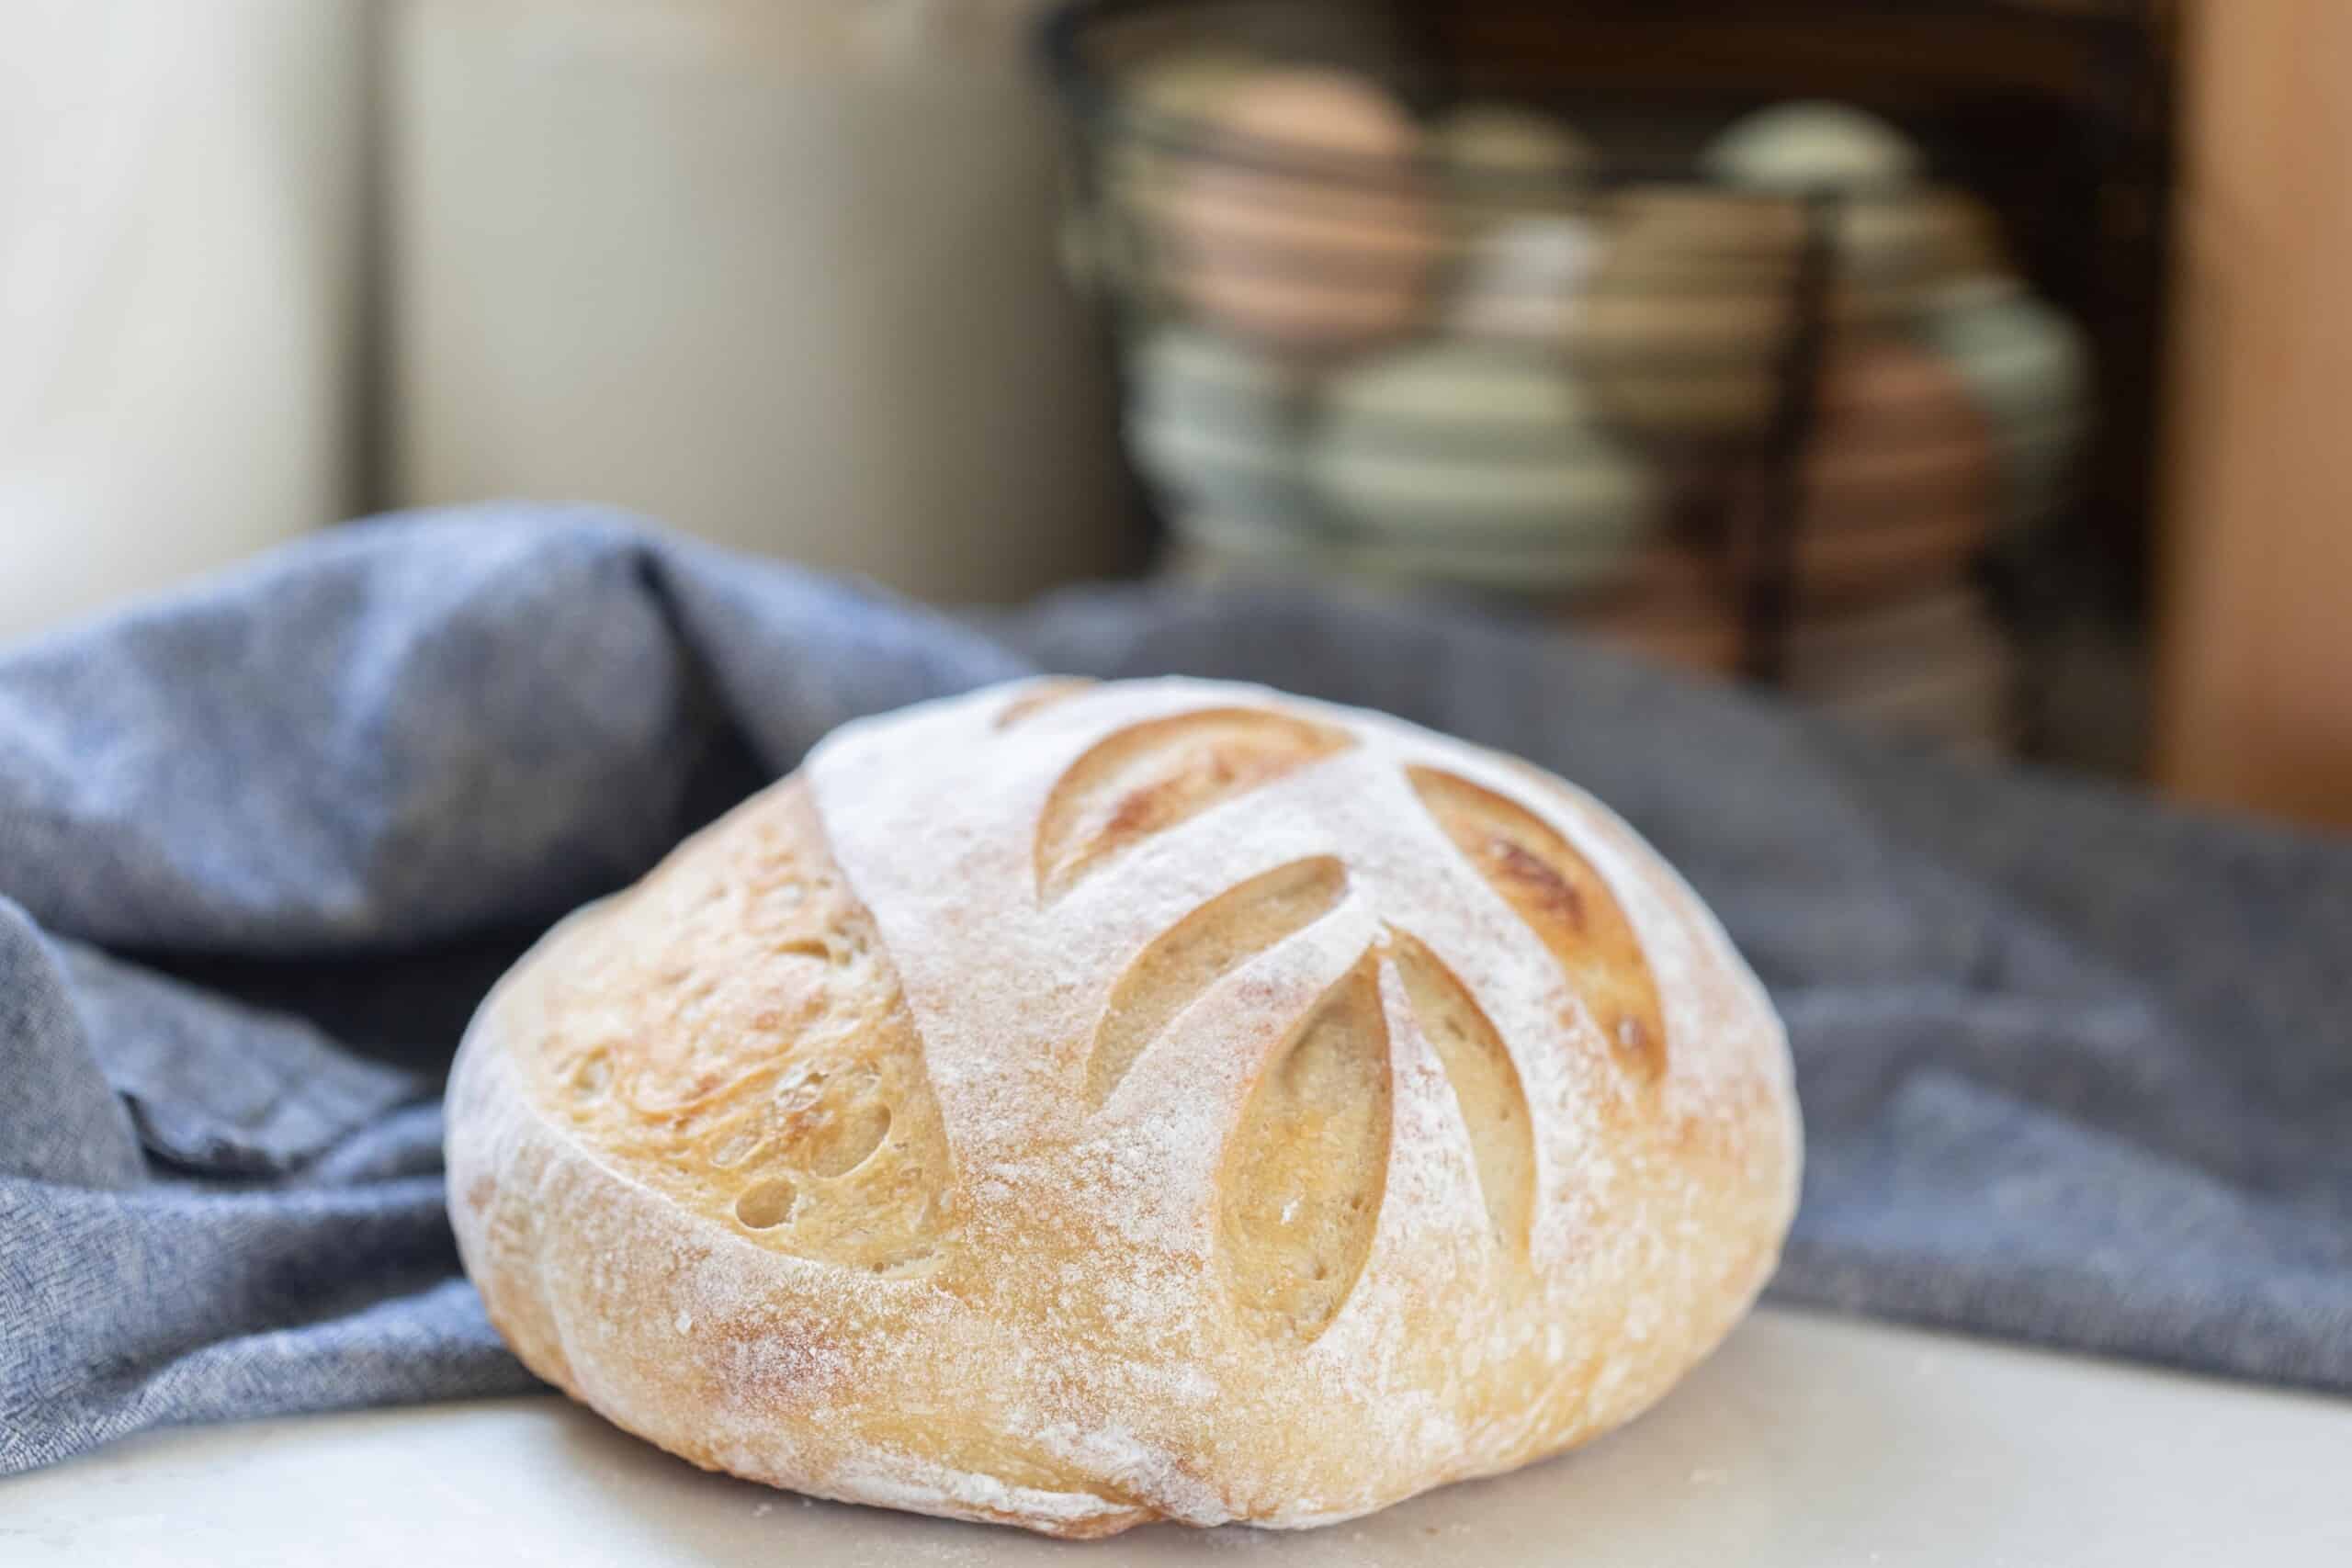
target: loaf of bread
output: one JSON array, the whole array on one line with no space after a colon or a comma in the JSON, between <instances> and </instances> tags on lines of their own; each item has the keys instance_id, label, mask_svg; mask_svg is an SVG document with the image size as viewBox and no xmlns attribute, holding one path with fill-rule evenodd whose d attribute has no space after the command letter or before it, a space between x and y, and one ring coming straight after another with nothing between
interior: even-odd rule
<instances>
[{"instance_id":1,"label":"loaf of bread","mask_svg":"<svg viewBox=\"0 0 2352 1568\"><path fill-rule=\"evenodd\" d=\"M814 1495L1087 1537L1154 1519L1313 1526L1555 1453L1642 1411L1727 1332L1770 1274L1795 1199L1800 1139L1782 1033L1763 991L1693 892L1623 823L1589 796L1527 765L1383 716L1225 683L1159 681L1000 687L846 727L789 777L689 840L637 886L564 920L494 989L466 1037L448 1091L448 1189L461 1253L498 1328L530 1368L618 1424L696 1463Z\"/></svg>"}]
</instances>

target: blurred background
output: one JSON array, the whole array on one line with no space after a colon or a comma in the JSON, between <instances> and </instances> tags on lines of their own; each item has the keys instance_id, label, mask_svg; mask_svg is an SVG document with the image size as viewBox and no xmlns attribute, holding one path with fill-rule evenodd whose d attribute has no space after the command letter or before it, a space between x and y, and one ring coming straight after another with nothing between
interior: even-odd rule
<instances>
[{"instance_id":1,"label":"blurred background","mask_svg":"<svg viewBox=\"0 0 2352 1568\"><path fill-rule=\"evenodd\" d=\"M717 542L857 574L940 604L997 603L1114 573L1434 600L1763 688L1909 743L2072 767L2243 809L2352 826L2352 7L2332 0L16 0L0 19L0 636L25 637L295 536L385 509L513 496L613 502Z\"/></svg>"}]
</instances>

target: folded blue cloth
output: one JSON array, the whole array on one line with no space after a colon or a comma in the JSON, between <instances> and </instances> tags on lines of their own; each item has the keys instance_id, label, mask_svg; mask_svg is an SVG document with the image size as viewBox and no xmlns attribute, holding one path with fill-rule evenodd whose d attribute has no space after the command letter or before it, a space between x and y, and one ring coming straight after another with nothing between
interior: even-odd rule
<instances>
[{"instance_id":1,"label":"folded blue cloth","mask_svg":"<svg viewBox=\"0 0 2352 1568\"><path fill-rule=\"evenodd\" d=\"M529 1388L459 1275L441 1202L437 1079L472 1002L546 922L640 874L684 831L778 773L843 719L1041 669L1245 677L1391 712L1533 757L1607 798L1692 878L1771 987L1792 1032L1810 1137L1804 1205L1775 1291L1781 1297L2256 1377L2352 1392L2352 845L2184 814L2093 787L1910 757L1731 693L1698 688L1589 649L1424 613L1109 588L963 622L578 512L509 509L353 525L182 596L0 655L0 1472L36 1467L146 1426Z\"/></svg>"}]
</instances>

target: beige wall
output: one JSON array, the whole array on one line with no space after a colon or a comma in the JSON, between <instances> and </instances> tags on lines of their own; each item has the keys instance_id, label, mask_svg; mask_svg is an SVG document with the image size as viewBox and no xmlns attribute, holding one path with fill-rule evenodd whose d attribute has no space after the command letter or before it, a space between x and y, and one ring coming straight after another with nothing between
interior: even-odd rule
<instances>
[{"instance_id":1,"label":"beige wall","mask_svg":"<svg viewBox=\"0 0 2352 1568\"><path fill-rule=\"evenodd\" d=\"M398 0L392 8L389 140L392 502L435 504L516 495L624 504L713 541L876 578L904 592L948 601L1014 599L1115 565L1126 531L1107 367L1092 312L1064 282L1055 255L1060 123L1027 47L1035 0Z\"/></svg>"},{"instance_id":2,"label":"beige wall","mask_svg":"<svg viewBox=\"0 0 2352 1568\"><path fill-rule=\"evenodd\" d=\"M356 226L360 209L363 6L359 0L18 0L0 9L0 642L168 585L340 517L348 509Z\"/></svg>"},{"instance_id":3,"label":"beige wall","mask_svg":"<svg viewBox=\"0 0 2352 1568\"><path fill-rule=\"evenodd\" d=\"M1054 252L1061 126L1027 41L1041 0L12 0L0 10L0 644L176 583L368 506L524 496L624 504L699 535L948 600L1010 599L1115 566L1130 530L1097 316L1062 280Z\"/></svg>"}]
</instances>

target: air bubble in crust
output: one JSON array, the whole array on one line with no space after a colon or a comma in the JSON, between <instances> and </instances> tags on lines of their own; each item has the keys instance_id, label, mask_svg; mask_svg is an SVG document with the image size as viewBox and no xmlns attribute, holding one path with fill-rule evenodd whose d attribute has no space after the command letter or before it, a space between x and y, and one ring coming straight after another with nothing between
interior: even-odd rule
<instances>
[{"instance_id":1,"label":"air bubble in crust","mask_svg":"<svg viewBox=\"0 0 2352 1568\"><path fill-rule=\"evenodd\" d=\"M828 1178L844 1175L863 1165L880 1146L892 1125L892 1111L887 1103L868 1101L851 1105L828 1121L812 1138L808 1156L808 1167L818 1174Z\"/></svg>"},{"instance_id":2,"label":"air bubble in crust","mask_svg":"<svg viewBox=\"0 0 2352 1568\"><path fill-rule=\"evenodd\" d=\"M772 1178L761 1181L743 1191L736 1200L734 1210L738 1222L752 1231L773 1229L789 1220L798 1194L791 1182L780 1178Z\"/></svg>"}]
</instances>

